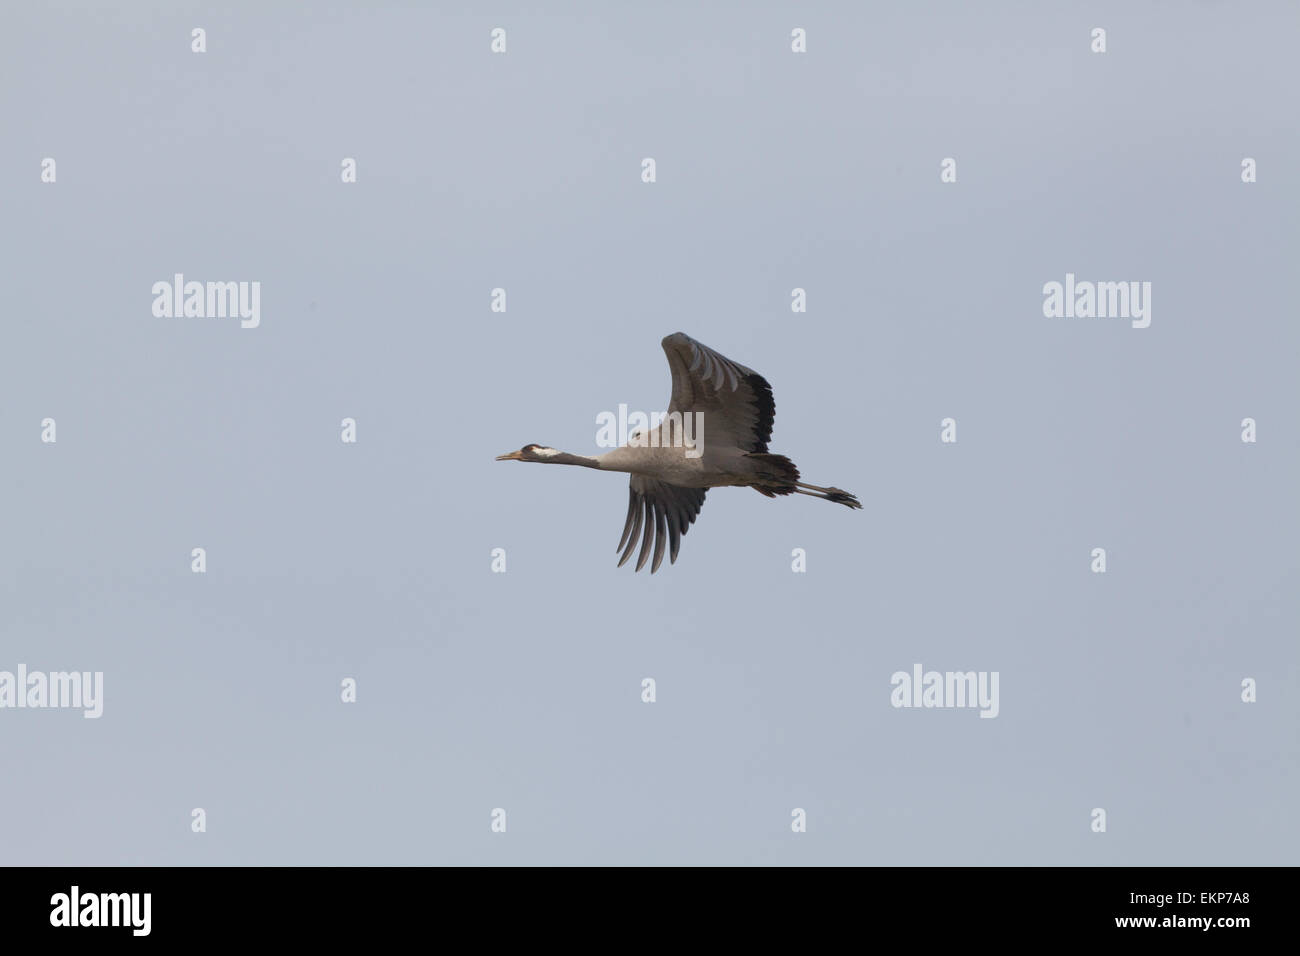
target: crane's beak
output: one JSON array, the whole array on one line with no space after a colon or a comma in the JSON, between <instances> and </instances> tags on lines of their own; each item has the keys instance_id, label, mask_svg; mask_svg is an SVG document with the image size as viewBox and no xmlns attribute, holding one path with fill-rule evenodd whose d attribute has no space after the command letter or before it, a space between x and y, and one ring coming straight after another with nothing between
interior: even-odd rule
<instances>
[{"instance_id":1,"label":"crane's beak","mask_svg":"<svg viewBox=\"0 0 1300 956\"><path fill-rule=\"evenodd\" d=\"M521 456L520 451L515 451L495 457L495 461L514 460L521 460Z\"/></svg>"}]
</instances>

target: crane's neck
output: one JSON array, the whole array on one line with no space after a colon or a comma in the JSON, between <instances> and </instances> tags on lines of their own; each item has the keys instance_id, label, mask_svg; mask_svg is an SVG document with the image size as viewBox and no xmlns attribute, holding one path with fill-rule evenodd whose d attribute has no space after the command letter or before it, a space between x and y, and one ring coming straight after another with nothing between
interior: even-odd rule
<instances>
[{"instance_id":1,"label":"crane's neck","mask_svg":"<svg viewBox=\"0 0 1300 956\"><path fill-rule=\"evenodd\" d=\"M552 454L546 454L539 452L534 460L539 462L556 464L571 465L601 469L602 465L599 458L582 456L557 451Z\"/></svg>"}]
</instances>

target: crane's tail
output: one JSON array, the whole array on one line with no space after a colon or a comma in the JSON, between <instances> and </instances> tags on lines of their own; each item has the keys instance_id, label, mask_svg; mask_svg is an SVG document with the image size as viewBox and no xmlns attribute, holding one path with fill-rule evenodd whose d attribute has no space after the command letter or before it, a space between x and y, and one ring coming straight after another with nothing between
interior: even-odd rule
<instances>
[{"instance_id":1,"label":"crane's tail","mask_svg":"<svg viewBox=\"0 0 1300 956\"><path fill-rule=\"evenodd\" d=\"M754 464L753 480L750 486L761 493L769 497L794 493L799 483L800 474L794 463L787 456L765 453L749 453L745 457Z\"/></svg>"},{"instance_id":2,"label":"crane's tail","mask_svg":"<svg viewBox=\"0 0 1300 956\"><path fill-rule=\"evenodd\" d=\"M854 509L862 507L855 495L837 488L817 486L801 482L799 470L790 459L781 455L765 453L750 453L746 457L757 464L754 489L769 497L799 493L842 504Z\"/></svg>"}]
</instances>

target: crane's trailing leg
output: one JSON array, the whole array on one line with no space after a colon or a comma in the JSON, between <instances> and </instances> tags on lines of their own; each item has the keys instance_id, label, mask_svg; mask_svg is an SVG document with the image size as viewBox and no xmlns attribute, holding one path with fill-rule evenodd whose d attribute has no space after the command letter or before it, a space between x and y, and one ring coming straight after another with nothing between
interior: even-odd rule
<instances>
[{"instance_id":1,"label":"crane's trailing leg","mask_svg":"<svg viewBox=\"0 0 1300 956\"><path fill-rule=\"evenodd\" d=\"M768 497L798 493L846 505L851 508L862 508L855 495L837 488L817 486L801 482L798 469L790 459L781 455L765 453L749 453L745 457L756 464L755 483L751 486Z\"/></svg>"},{"instance_id":2,"label":"crane's trailing leg","mask_svg":"<svg viewBox=\"0 0 1300 956\"><path fill-rule=\"evenodd\" d=\"M803 486L801 483L801 487L795 489L796 493L803 494L846 505L851 508L860 509L862 506L856 496L850 493L834 487L814 490L804 490L804 488L812 488L816 486Z\"/></svg>"}]
</instances>

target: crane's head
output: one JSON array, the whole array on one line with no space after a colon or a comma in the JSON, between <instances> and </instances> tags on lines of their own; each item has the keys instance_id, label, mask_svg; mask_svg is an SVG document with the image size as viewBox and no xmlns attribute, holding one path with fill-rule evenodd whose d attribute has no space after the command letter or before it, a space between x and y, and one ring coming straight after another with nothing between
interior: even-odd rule
<instances>
[{"instance_id":1,"label":"crane's head","mask_svg":"<svg viewBox=\"0 0 1300 956\"><path fill-rule=\"evenodd\" d=\"M553 460L562 453L555 449L535 444L529 444L517 451L498 456L495 460L500 461L504 460L537 461L544 462Z\"/></svg>"}]
</instances>

